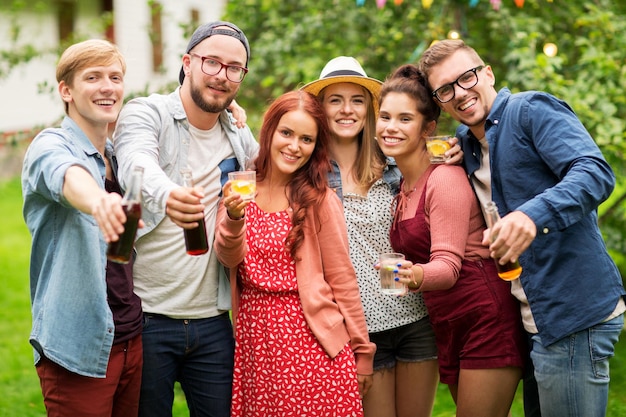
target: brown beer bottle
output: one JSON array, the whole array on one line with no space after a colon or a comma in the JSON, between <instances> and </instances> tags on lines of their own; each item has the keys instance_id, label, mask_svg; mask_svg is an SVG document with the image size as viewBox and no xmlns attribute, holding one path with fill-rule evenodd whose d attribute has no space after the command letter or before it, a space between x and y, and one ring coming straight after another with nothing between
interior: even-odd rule
<instances>
[{"instance_id":1,"label":"brown beer bottle","mask_svg":"<svg viewBox=\"0 0 626 417\"><path fill-rule=\"evenodd\" d=\"M117 241L109 243L107 251L107 259L114 262L125 264L129 262L131 257L138 227L138 223L141 217L141 191L144 168L138 166L134 168L129 186L122 199L121 203L127 219L124 225L124 230Z\"/></svg>"},{"instance_id":2,"label":"brown beer bottle","mask_svg":"<svg viewBox=\"0 0 626 417\"><path fill-rule=\"evenodd\" d=\"M517 279L521 274L522 268L518 260L514 262L510 262L510 261L503 265L500 264L497 257L495 261L499 277L504 280L509 281ZM500 218L497 206L493 200L485 204L485 215L488 227L491 229ZM492 233L491 238L492 243L498 236Z\"/></svg>"},{"instance_id":3,"label":"brown beer bottle","mask_svg":"<svg viewBox=\"0 0 626 417\"><path fill-rule=\"evenodd\" d=\"M183 228L187 254L196 256L204 254L208 252L208 243L205 220L204 218L198 221L199 226L193 229L184 229ZM188 168L181 169L181 173L183 181L183 186L189 188L193 188L192 170Z\"/></svg>"}]
</instances>

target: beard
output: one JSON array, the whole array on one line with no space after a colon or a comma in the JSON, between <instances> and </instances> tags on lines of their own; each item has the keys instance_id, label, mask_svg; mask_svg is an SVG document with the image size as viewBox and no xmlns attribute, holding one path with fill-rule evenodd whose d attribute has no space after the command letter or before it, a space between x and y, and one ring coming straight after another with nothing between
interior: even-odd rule
<instances>
[{"instance_id":1,"label":"beard","mask_svg":"<svg viewBox=\"0 0 626 417\"><path fill-rule=\"evenodd\" d=\"M469 117L461 117L458 121L463 124L471 128L484 125L486 121L489 114L489 111L485 106L482 110L482 116L473 115Z\"/></svg>"},{"instance_id":2,"label":"beard","mask_svg":"<svg viewBox=\"0 0 626 417\"><path fill-rule=\"evenodd\" d=\"M208 102L203 96L201 88L198 88L191 80L190 89L191 97L194 102L199 108L205 112L210 113L219 113L226 109L231 103L235 97L236 91L231 93L221 101Z\"/></svg>"}]
</instances>

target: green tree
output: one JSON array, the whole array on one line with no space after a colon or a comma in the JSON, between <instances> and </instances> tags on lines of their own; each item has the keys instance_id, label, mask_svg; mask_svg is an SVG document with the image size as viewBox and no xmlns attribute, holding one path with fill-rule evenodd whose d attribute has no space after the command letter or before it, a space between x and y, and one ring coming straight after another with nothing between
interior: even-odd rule
<instances>
[{"instance_id":1,"label":"green tree","mask_svg":"<svg viewBox=\"0 0 626 417\"><path fill-rule=\"evenodd\" d=\"M331 58L337 55L352 55L361 62L369 75L384 80L393 69L404 63L415 62L432 41L445 38L453 30L478 51L494 69L499 87L507 86L513 91L540 90L549 92L567 101L577 113L600 147L617 174L617 187L610 199L600 207L600 222L609 247L622 272L626 277L626 203L626 166L623 162L626 151L626 75L623 52L626 48L626 3L607 0L527 0L520 9L512 1L503 1L499 10L494 10L489 0L434 0L430 8L426 10L419 1L405 1L398 5L389 0L384 7L378 8L374 0L366 0L362 7L352 0L229 0L224 18L237 23L246 33L252 45L251 70L237 100L248 109L253 129L257 129L261 114L270 100L285 91L317 78L322 67ZM549 57L542 52L546 42L554 42L558 48L557 56ZM451 131L455 123L444 117L439 130Z\"/></svg>"},{"instance_id":2,"label":"green tree","mask_svg":"<svg viewBox=\"0 0 626 417\"><path fill-rule=\"evenodd\" d=\"M391 0L382 8L378 8L375 0L365 0L361 7L355 0L229 0L224 18L237 23L246 33L252 45L251 70L237 100L248 109L250 126L258 131L261 116L269 101L283 92L315 79L326 62L337 54L355 56L372 77L384 80L397 65L416 61L432 41L444 38L453 30L477 50L494 69L499 87L507 86L513 91L535 89L549 92L569 102L597 142L616 173L617 187L610 199L600 207L600 220L609 248L626 277L626 166L623 162L626 151L626 69L623 52L626 48L626 3L609 0L526 0L520 9L511 1L503 1L498 11L486 0L433 0L430 8L425 9L420 1L404 1L397 5ZM47 1L0 0L9 20L11 46L0 50L0 78L35 56L56 51L41 51L32 43L24 42L19 17L23 11L42 12L52 7ZM543 45L548 42L556 43L559 53L552 58L543 54ZM453 131L455 122L444 116L440 123L440 131ZM110 23L110 16L103 16L100 23L104 27ZM180 22L181 27L189 29L191 22ZM43 94L47 86L39 86Z\"/></svg>"}]
</instances>

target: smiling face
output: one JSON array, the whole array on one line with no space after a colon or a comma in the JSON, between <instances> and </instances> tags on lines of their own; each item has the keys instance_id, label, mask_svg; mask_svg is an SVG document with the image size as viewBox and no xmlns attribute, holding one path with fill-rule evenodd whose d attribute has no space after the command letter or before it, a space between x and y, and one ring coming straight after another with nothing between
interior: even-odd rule
<instances>
[{"instance_id":1,"label":"smiling face","mask_svg":"<svg viewBox=\"0 0 626 417\"><path fill-rule=\"evenodd\" d=\"M377 139L380 147L385 154L394 158L400 164L406 161L412 161L416 163L421 160L428 161L424 138L435 127L436 121L426 122L425 118L417 109L417 102L406 93L390 92L382 100L376 127Z\"/></svg>"},{"instance_id":2,"label":"smiling face","mask_svg":"<svg viewBox=\"0 0 626 417\"><path fill-rule=\"evenodd\" d=\"M233 82L226 77L226 69L222 68L216 75L207 75L202 70L202 58L186 54L183 58L183 68L186 75L182 85L189 84L190 94L195 105L203 111L209 113L219 113L228 107L236 95L241 83ZM199 43L192 51L196 55L213 58L224 64L244 67L247 59L247 52L242 42L232 36L222 35L213 35Z\"/></svg>"},{"instance_id":3,"label":"smiling face","mask_svg":"<svg viewBox=\"0 0 626 417\"><path fill-rule=\"evenodd\" d=\"M299 109L287 112L281 117L277 127L273 133L270 151L270 155L272 160L273 171L272 175L276 178L280 177L285 178L292 177L294 173L308 162L315 148L318 132L318 126L314 118L303 110Z\"/></svg>"},{"instance_id":4,"label":"smiling face","mask_svg":"<svg viewBox=\"0 0 626 417\"><path fill-rule=\"evenodd\" d=\"M59 91L63 100L67 103L68 114L84 131L91 131L90 127L98 129L107 127L109 123L115 122L123 104L124 90L124 72L122 66L118 61L106 66L90 66L76 72L70 85L64 81L59 82Z\"/></svg>"},{"instance_id":5,"label":"smiling face","mask_svg":"<svg viewBox=\"0 0 626 417\"><path fill-rule=\"evenodd\" d=\"M365 89L359 85L347 82L349 83L339 83L330 85L323 90L323 98L322 102L329 124L331 131L336 139L341 140L354 140L363 129L366 121L368 106L370 100Z\"/></svg>"},{"instance_id":6,"label":"smiling face","mask_svg":"<svg viewBox=\"0 0 626 417\"><path fill-rule=\"evenodd\" d=\"M475 86L466 90L455 84L455 94L453 99L445 103L439 103L442 109L447 112L456 120L470 127L476 136L480 138L484 137L484 124L497 94L494 88L495 78L490 66L485 66L482 70L477 71L478 81ZM465 72L482 64L477 58L462 50L458 50L447 58L431 68L429 74L428 81L434 91L442 86L455 81Z\"/></svg>"}]
</instances>

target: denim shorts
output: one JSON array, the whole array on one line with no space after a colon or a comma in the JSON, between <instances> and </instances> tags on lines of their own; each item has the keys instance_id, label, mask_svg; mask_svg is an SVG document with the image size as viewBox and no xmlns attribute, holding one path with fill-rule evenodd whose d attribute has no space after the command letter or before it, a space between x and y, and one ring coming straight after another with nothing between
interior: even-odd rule
<instances>
[{"instance_id":1,"label":"denim shorts","mask_svg":"<svg viewBox=\"0 0 626 417\"><path fill-rule=\"evenodd\" d=\"M418 362L437 359L437 352L434 333L428 316L418 321L392 329L370 334L370 341L376 344L377 348L374 359L374 370L388 369L394 368L397 362Z\"/></svg>"}]
</instances>

